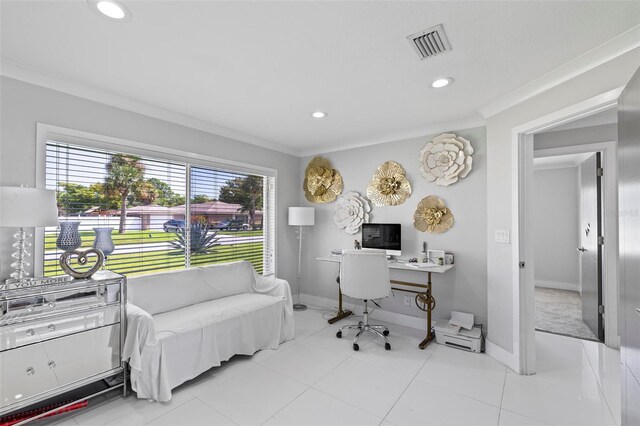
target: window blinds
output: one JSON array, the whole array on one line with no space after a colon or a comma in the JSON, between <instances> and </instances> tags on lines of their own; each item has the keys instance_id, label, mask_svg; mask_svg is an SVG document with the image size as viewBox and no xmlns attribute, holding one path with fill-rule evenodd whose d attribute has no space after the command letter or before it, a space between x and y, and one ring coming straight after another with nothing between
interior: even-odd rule
<instances>
[{"instance_id":1,"label":"window blinds","mask_svg":"<svg viewBox=\"0 0 640 426\"><path fill-rule=\"evenodd\" d=\"M208 223L217 230L216 238L218 246L212 251L203 253L192 251L190 262L194 266L242 259L250 261L258 272L263 272L264 260L264 234L270 231L264 228L264 183L266 178L262 176L244 174L193 165L190 169L190 203L192 228L196 229L203 224Z\"/></svg>"},{"instance_id":2,"label":"window blinds","mask_svg":"<svg viewBox=\"0 0 640 426\"><path fill-rule=\"evenodd\" d=\"M271 211L275 205L267 202L276 196L274 178L229 171L204 166L120 153L51 141L46 143L46 188L56 190L61 222L78 222L82 241L81 249L88 249L94 242L97 228L110 227L115 250L107 256L106 268L130 276L208 264L242 260L250 261L259 273L274 273L274 252L273 246L275 223ZM44 273L47 277L63 273L57 262L63 251L56 247L56 240L60 234L61 227L45 228Z\"/></svg>"}]
</instances>

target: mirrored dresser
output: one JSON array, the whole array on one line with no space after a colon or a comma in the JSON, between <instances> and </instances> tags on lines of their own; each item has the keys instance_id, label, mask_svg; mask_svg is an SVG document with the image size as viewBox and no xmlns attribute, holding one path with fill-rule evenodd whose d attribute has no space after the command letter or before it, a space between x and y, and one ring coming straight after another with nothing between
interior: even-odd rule
<instances>
[{"instance_id":1,"label":"mirrored dresser","mask_svg":"<svg viewBox=\"0 0 640 426\"><path fill-rule=\"evenodd\" d=\"M99 392L77 398L73 402L78 402L120 387L126 397L126 369L122 357L122 349L126 332L126 278L110 271L99 271L89 279L70 279L64 277L36 280L15 284L1 284L0 289L0 418L9 413L14 413L55 397L96 382L102 381L104 386ZM121 380L112 380L118 374Z\"/></svg>"}]
</instances>

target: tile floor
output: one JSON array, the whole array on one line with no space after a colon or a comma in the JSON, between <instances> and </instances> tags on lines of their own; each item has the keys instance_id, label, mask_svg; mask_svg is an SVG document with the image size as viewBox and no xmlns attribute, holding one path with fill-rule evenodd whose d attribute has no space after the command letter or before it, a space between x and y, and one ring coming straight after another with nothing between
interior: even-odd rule
<instances>
[{"instance_id":1,"label":"tile floor","mask_svg":"<svg viewBox=\"0 0 640 426\"><path fill-rule=\"evenodd\" d=\"M56 424L68 426L103 425L220 425L233 424L402 425L407 424L440 425L620 425L619 353L597 343L537 332L539 373L533 376L518 376L485 354L474 354L433 344L423 351L416 347L423 337L423 331L390 324L392 350L387 352L379 341L368 338L362 341L359 353L352 351L350 338L335 338L336 325L329 326L319 310L296 312L297 339L274 350L264 350L252 356L238 356L175 390L172 401L165 404L139 400L133 396L112 400L55 420ZM353 318L341 322L352 323Z\"/></svg>"}]
</instances>

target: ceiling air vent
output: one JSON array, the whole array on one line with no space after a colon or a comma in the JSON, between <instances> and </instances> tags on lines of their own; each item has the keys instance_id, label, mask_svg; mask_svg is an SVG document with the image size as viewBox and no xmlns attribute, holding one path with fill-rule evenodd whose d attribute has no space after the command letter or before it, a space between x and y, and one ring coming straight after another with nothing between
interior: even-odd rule
<instances>
[{"instance_id":1,"label":"ceiling air vent","mask_svg":"<svg viewBox=\"0 0 640 426\"><path fill-rule=\"evenodd\" d=\"M420 57L423 60L431 57L451 50L451 47L443 27L441 24L428 29L411 35L407 37L415 51Z\"/></svg>"}]
</instances>

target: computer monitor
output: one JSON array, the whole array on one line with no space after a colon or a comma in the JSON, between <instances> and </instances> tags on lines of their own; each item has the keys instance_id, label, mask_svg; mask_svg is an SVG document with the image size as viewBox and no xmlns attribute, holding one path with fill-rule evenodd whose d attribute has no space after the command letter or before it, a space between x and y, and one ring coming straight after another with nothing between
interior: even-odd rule
<instances>
[{"instance_id":1,"label":"computer monitor","mask_svg":"<svg viewBox=\"0 0 640 426\"><path fill-rule=\"evenodd\" d=\"M388 256L401 256L401 224L384 224L366 223L362 225L362 248L377 249L385 250Z\"/></svg>"}]
</instances>

